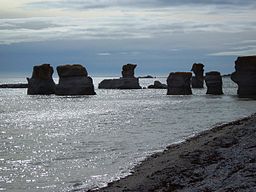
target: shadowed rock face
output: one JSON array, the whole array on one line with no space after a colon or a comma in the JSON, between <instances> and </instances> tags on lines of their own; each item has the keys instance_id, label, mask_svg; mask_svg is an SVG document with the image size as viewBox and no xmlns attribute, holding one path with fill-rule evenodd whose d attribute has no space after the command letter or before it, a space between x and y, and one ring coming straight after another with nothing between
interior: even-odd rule
<instances>
[{"instance_id":1,"label":"shadowed rock face","mask_svg":"<svg viewBox=\"0 0 256 192\"><path fill-rule=\"evenodd\" d=\"M245 56L243 57L238 57L236 61L235 62L235 70L236 70L233 74L232 72L231 78L234 82L238 84L238 90L237 92L239 97L244 98L256 98L256 56Z\"/></svg>"},{"instance_id":2,"label":"shadowed rock face","mask_svg":"<svg viewBox=\"0 0 256 192\"><path fill-rule=\"evenodd\" d=\"M153 85L149 85L148 88L151 89L167 89L167 85L165 84L163 84L159 81L154 81L154 84Z\"/></svg>"},{"instance_id":3,"label":"shadowed rock face","mask_svg":"<svg viewBox=\"0 0 256 192\"><path fill-rule=\"evenodd\" d=\"M43 65L34 66L33 69L32 77L31 78L27 78L28 83L28 87L27 94L30 95L43 95L54 94L55 92L55 84L52 78L53 70L53 68L49 65L51 64L41 64Z\"/></svg>"},{"instance_id":4,"label":"shadowed rock face","mask_svg":"<svg viewBox=\"0 0 256 192\"><path fill-rule=\"evenodd\" d=\"M141 87L139 84L139 79L134 77L134 71L137 65L133 64L127 64L122 67L122 77L119 79L106 79L99 83L98 89L141 89Z\"/></svg>"},{"instance_id":5,"label":"shadowed rock face","mask_svg":"<svg viewBox=\"0 0 256 192\"><path fill-rule=\"evenodd\" d=\"M56 95L95 95L94 87L92 78L88 76L88 74L86 70L82 65L78 64L73 64L75 65L62 65L57 67L57 71L59 76L59 83L56 87Z\"/></svg>"},{"instance_id":6,"label":"shadowed rock face","mask_svg":"<svg viewBox=\"0 0 256 192\"><path fill-rule=\"evenodd\" d=\"M122 77L125 78L135 78L134 73L134 71L137 65L135 64L125 64L127 65L123 65L122 70Z\"/></svg>"},{"instance_id":7,"label":"shadowed rock face","mask_svg":"<svg viewBox=\"0 0 256 192\"><path fill-rule=\"evenodd\" d=\"M191 95L192 93L191 86L190 88L192 73L188 72L177 72L175 73L170 73L167 79L167 87L168 85L167 95Z\"/></svg>"},{"instance_id":8,"label":"shadowed rock face","mask_svg":"<svg viewBox=\"0 0 256 192\"><path fill-rule=\"evenodd\" d=\"M192 88L203 88L204 86L204 74L203 76L204 70L204 65L200 63L194 63L192 67L191 71L193 71L195 75L195 77L192 77Z\"/></svg>"},{"instance_id":9,"label":"shadowed rock face","mask_svg":"<svg viewBox=\"0 0 256 192\"><path fill-rule=\"evenodd\" d=\"M222 87L222 78L220 73L216 71L214 71L206 73L205 82L206 80L207 89L207 93L205 94L221 95L223 94Z\"/></svg>"}]
</instances>

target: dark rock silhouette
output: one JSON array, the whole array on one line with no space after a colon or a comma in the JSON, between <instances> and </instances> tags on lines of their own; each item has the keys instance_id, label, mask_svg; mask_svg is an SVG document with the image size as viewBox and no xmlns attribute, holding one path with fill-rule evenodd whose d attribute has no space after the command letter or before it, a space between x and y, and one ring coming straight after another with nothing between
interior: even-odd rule
<instances>
[{"instance_id":1,"label":"dark rock silhouette","mask_svg":"<svg viewBox=\"0 0 256 192\"><path fill-rule=\"evenodd\" d=\"M123 65L122 70L122 77L125 78L135 78L134 73L134 71L137 65L135 64L125 64L127 65Z\"/></svg>"},{"instance_id":2,"label":"dark rock silhouette","mask_svg":"<svg viewBox=\"0 0 256 192\"><path fill-rule=\"evenodd\" d=\"M145 75L147 76L141 76L137 77L140 79L141 77L142 79L145 78L157 78L150 75Z\"/></svg>"},{"instance_id":3,"label":"dark rock silhouette","mask_svg":"<svg viewBox=\"0 0 256 192\"><path fill-rule=\"evenodd\" d=\"M192 88L203 88L204 86L204 65L200 63L194 63L192 67L191 71L193 71L195 75L196 76L192 77Z\"/></svg>"},{"instance_id":4,"label":"dark rock silhouette","mask_svg":"<svg viewBox=\"0 0 256 192\"><path fill-rule=\"evenodd\" d=\"M207 93L205 94L221 95L223 94L222 87L222 78L220 72L215 71L211 71L211 72L206 73L205 80L207 88Z\"/></svg>"},{"instance_id":5,"label":"dark rock silhouette","mask_svg":"<svg viewBox=\"0 0 256 192\"><path fill-rule=\"evenodd\" d=\"M233 74L232 72L231 78L234 82L238 84L238 90L237 92L239 97L244 98L256 98L256 56L244 56L242 57L238 57L236 61L235 62L235 70L236 70Z\"/></svg>"},{"instance_id":6,"label":"dark rock silhouette","mask_svg":"<svg viewBox=\"0 0 256 192\"><path fill-rule=\"evenodd\" d=\"M149 85L148 88L149 89L167 89L167 85L165 84L163 84L159 81L154 81L154 84L153 85Z\"/></svg>"},{"instance_id":7,"label":"dark rock silhouette","mask_svg":"<svg viewBox=\"0 0 256 192\"><path fill-rule=\"evenodd\" d=\"M71 65L67 64L69 65L62 65L57 67L57 71L59 76L59 83L56 87L56 95L95 95L94 87L92 78L88 76L87 70L82 65L78 64Z\"/></svg>"},{"instance_id":8,"label":"dark rock silhouette","mask_svg":"<svg viewBox=\"0 0 256 192\"><path fill-rule=\"evenodd\" d=\"M134 71L137 65L133 64L127 64L122 67L122 77L119 79L106 79L99 83L98 89L141 89L141 87L139 84L139 79L134 76Z\"/></svg>"},{"instance_id":9,"label":"dark rock silhouette","mask_svg":"<svg viewBox=\"0 0 256 192\"><path fill-rule=\"evenodd\" d=\"M43 65L34 66L33 69L32 77L31 78L27 78L28 83L28 87L27 94L30 95L45 95L54 94L55 92L55 84L52 78L53 70L53 68L49 65L51 64L41 64Z\"/></svg>"},{"instance_id":10,"label":"dark rock silhouette","mask_svg":"<svg viewBox=\"0 0 256 192\"><path fill-rule=\"evenodd\" d=\"M28 88L28 84L19 83L17 84L2 84L1 83L0 88Z\"/></svg>"},{"instance_id":11,"label":"dark rock silhouette","mask_svg":"<svg viewBox=\"0 0 256 192\"><path fill-rule=\"evenodd\" d=\"M177 72L175 73L170 73L167 79L167 87L168 85L167 95L190 95L192 94L191 85L190 87L191 81L192 73L188 72Z\"/></svg>"}]
</instances>

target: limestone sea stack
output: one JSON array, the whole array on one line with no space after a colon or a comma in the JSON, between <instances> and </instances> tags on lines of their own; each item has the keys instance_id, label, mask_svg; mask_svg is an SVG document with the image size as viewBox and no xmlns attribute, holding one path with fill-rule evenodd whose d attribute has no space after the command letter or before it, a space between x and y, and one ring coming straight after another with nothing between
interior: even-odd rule
<instances>
[{"instance_id":1,"label":"limestone sea stack","mask_svg":"<svg viewBox=\"0 0 256 192\"><path fill-rule=\"evenodd\" d=\"M204 86L204 65L200 63L194 63L191 70L192 71L194 72L195 76L192 77L192 88L203 88Z\"/></svg>"},{"instance_id":2,"label":"limestone sea stack","mask_svg":"<svg viewBox=\"0 0 256 192\"><path fill-rule=\"evenodd\" d=\"M191 86L191 81L192 73L190 72L176 72L174 73L170 73L167 79L167 87L168 87L167 91L167 95L191 95L192 93Z\"/></svg>"},{"instance_id":3,"label":"limestone sea stack","mask_svg":"<svg viewBox=\"0 0 256 192\"><path fill-rule=\"evenodd\" d=\"M59 83L56 87L56 95L95 95L94 87L92 78L88 76L88 74L86 68L79 64L74 64L72 65L68 64L66 65L62 65L57 67L57 71L59 76Z\"/></svg>"},{"instance_id":4,"label":"limestone sea stack","mask_svg":"<svg viewBox=\"0 0 256 192\"><path fill-rule=\"evenodd\" d=\"M161 82L156 80L156 82L155 80L153 85L149 85L148 88L149 89L167 89L167 85L166 84L162 84Z\"/></svg>"},{"instance_id":5,"label":"limestone sea stack","mask_svg":"<svg viewBox=\"0 0 256 192\"><path fill-rule=\"evenodd\" d=\"M207 92L206 94L218 95L222 95L223 94L222 87L222 78L220 72L215 71L211 71L211 72L206 73L205 80L207 88Z\"/></svg>"},{"instance_id":6,"label":"limestone sea stack","mask_svg":"<svg viewBox=\"0 0 256 192\"><path fill-rule=\"evenodd\" d=\"M27 94L30 95L45 95L54 94L55 92L55 84L52 78L53 72L54 72L53 67L50 66L50 64L41 64L43 65L34 66L33 69L32 77L31 78L27 78L28 84Z\"/></svg>"},{"instance_id":7,"label":"limestone sea stack","mask_svg":"<svg viewBox=\"0 0 256 192\"><path fill-rule=\"evenodd\" d=\"M239 97L244 98L256 98L256 56L244 56L242 57L238 57L236 61L235 62L235 70L236 70L233 74L232 72L231 78L234 82L238 84L238 90L237 92Z\"/></svg>"},{"instance_id":8,"label":"limestone sea stack","mask_svg":"<svg viewBox=\"0 0 256 192\"><path fill-rule=\"evenodd\" d=\"M134 76L134 72L137 65L135 64L127 64L122 66L122 77L118 79L106 79L99 83L98 89L141 89L141 87L139 84L139 79Z\"/></svg>"}]
</instances>

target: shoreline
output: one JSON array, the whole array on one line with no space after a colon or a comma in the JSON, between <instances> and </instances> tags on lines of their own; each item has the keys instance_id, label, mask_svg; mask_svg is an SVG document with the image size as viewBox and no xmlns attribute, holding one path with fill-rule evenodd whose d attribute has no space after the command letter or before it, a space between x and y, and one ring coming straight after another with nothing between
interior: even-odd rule
<instances>
[{"instance_id":1,"label":"shoreline","mask_svg":"<svg viewBox=\"0 0 256 192\"><path fill-rule=\"evenodd\" d=\"M155 191L159 192L176 191L203 191L207 192L214 191L256 191L256 112L250 116L217 126L205 131L201 132L194 136L187 139L183 142L176 144L169 145L163 152L154 153L132 169L132 174L118 180L110 183L105 187L98 189L84 190L88 192L96 191L101 192L142 191Z\"/></svg>"}]
</instances>

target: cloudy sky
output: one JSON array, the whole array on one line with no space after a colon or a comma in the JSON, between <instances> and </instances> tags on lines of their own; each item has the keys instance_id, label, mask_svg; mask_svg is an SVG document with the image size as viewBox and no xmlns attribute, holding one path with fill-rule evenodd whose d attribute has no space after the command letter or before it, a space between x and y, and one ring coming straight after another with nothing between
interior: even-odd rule
<instances>
[{"instance_id":1,"label":"cloudy sky","mask_svg":"<svg viewBox=\"0 0 256 192\"><path fill-rule=\"evenodd\" d=\"M127 0L0 0L0 74L15 73L30 73L34 64L49 63L55 66L68 63L79 63L84 64L91 75L120 75L121 65L128 63L138 63L136 71L138 75L144 74L165 75L173 71L189 71L193 62L200 62L205 64L205 71L216 70L226 73L234 72L234 60L241 55L256 55L256 0Z\"/></svg>"}]
</instances>

